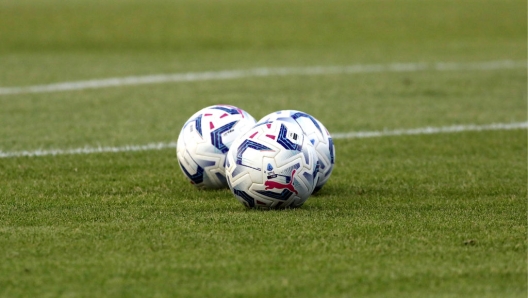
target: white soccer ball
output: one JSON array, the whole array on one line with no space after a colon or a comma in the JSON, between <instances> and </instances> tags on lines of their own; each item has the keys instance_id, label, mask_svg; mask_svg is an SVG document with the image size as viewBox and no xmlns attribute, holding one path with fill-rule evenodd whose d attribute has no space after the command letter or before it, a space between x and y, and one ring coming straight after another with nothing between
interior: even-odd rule
<instances>
[{"instance_id":1,"label":"white soccer ball","mask_svg":"<svg viewBox=\"0 0 528 298\"><path fill-rule=\"evenodd\" d=\"M311 195L317 183L318 175L318 160L314 147L298 126L290 123L279 121L258 124L240 137L233 143L227 155L226 170L226 175L230 189L238 200L248 208L271 209L280 209L290 207L300 207Z\"/></svg>"},{"instance_id":2,"label":"white soccer ball","mask_svg":"<svg viewBox=\"0 0 528 298\"><path fill-rule=\"evenodd\" d=\"M295 110L282 110L269 114L257 122L260 124L279 120L298 125L302 130L309 140L314 146L316 150L320 165L319 170L319 179L314 191L315 192L319 191L328 180L333 170L335 162L335 147L331 135L321 122L309 114Z\"/></svg>"},{"instance_id":3,"label":"white soccer ball","mask_svg":"<svg viewBox=\"0 0 528 298\"><path fill-rule=\"evenodd\" d=\"M184 125L178 137L176 153L179 164L182 171L189 181L198 188L220 188L228 186L225 176L225 161L226 155L231 145L236 138L246 132L255 124L255 120L250 114L239 108L227 105L213 105L205 108L192 115Z\"/></svg>"}]
</instances>

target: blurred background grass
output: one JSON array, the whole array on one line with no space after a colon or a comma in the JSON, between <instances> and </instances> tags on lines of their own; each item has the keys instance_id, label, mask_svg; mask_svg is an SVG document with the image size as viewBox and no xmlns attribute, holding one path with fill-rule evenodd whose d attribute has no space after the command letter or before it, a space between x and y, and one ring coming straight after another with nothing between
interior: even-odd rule
<instances>
[{"instance_id":1,"label":"blurred background grass","mask_svg":"<svg viewBox=\"0 0 528 298\"><path fill-rule=\"evenodd\" d=\"M154 1L124 0L105 1L65 0L0 0L0 86L19 86L122 76L265 67L314 66L407 62L461 62L507 60L526 60L526 1L515 0L454 1L450 0L346 1L254 0L208 1L204 0ZM358 75L296 76L276 78L251 78L229 81L150 85L42 94L0 95L0 150L15 150L93 145L117 145L174 140L183 122L199 108L218 103L238 105L258 118L278 109L299 109L313 114L333 132L473 123L524 121L526 117L526 69L512 70L362 74Z\"/></svg>"},{"instance_id":2,"label":"blurred background grass","mask_svg":"<svg viewBox=\"0 0 528 298\"><path fill-rule=\"evenodd\" d=\"M66 0L0 0L0 68L10 71L0 71L0 85L19 85L135 73L150 73L264 66L339 64L410 61L476 61L490 59L524 59L526 55L526 1L512 0L455 1L451 0L350 1L340 0L321 1L279 0L263 1L233 0L229 1L183 0L176 1L160 0L146 1L132 0L98 1Z\"/></svg>"},{"instance_id":3,"label":"blurred background grass","mask_svg":"<svg viewBox=\"0 0 528 298\"><path fill-rule=\"evenodd\" d=\"M3 0L0 16L0 25L3 42L0 48L4 51L111 50L125 51L136 50L213 50L258 48L262 49L324 47L372 43L388 46L401 43L434 44L441 45L440 41L448 41L443 46L453 46L457 41L463 44L494 41L499 43L516 39L525 32L526 2L516 0L456 1L433 1L415 0L397 1L293 0L281 1L277 0L263 1L235 0L228 1L188 0L169 1L165 0L142 1L138 0L90 1L68 0L59 1L53 0L31 1L26 0L8 1Z\"/></svg>"}]
</instances>

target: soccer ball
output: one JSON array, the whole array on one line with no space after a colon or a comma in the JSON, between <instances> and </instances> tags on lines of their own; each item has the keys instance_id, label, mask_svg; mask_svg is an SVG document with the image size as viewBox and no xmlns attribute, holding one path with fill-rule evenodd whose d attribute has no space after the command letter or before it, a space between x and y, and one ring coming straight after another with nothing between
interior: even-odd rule
<instances>
[{"instance_id":1,"label":"soccer ball","mask_svg":"<svg viewBox=\"0 0 528 298\"><path fill-rule=\"evenodd\" d=\"M252 129L241 136L233 143L227 155L226 170L226 175L230 189L238 200L248 208L271 209L279 209L289 207L300 207L309 197L317 184L318 174L318 161L316 152L312 144L297 125L280 121L274 121L255 125Z\"/></svg>"},{"instance_id":2,"label":"soccer ball","mask_svg":"<svg viewBox=\"0 0 528 298\"><path fill-rule=\"evenodd\" d=\"M300 111L292 110L282 110L270 114L259 120L258 124L266 123L278 120L298 125L302 130L309 140L314 146L316 150L320 165L320 173L318 182L314 190L315 193L320 190L330 177L335 163L335 147L331 135L321 122L309 114Z\"/></svg>"},{"instance_id":3,"label":"soccer ball","mask_svg":"<svg viewBox=\"0 0 528 298\"><path fill-rule=\"evenodd\" d=\"M198 188L223 188L228 186L225 176L225 157L233 141L252 127L255 123L255 119L248 113L234 106L222 105L213 105L205 108L192 115L184 125L180 133L178 138L176 151L179 164L182 171L189 181Z\"/></svg>"}]
</instances>

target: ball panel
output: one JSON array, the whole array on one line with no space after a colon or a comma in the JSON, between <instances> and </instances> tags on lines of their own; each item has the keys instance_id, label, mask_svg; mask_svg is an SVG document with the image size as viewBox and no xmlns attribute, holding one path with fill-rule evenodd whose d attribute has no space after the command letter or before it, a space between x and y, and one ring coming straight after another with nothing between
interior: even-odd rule
<instances>
[{"instance_id":1,"label":"ball panel","mask_svg":"<svg viewBox=\"0 0 528 298\"><path fill-rule=\"evenodd\" d=\"M304 137L301 129L297 125L279 121L275 121L261 125L257 125L234 142L227 155L229 165L226 169L228 183L236 198L248 208L256 208L271 209L301 206L308 198L312 192L317 181L313 179L314 172L317 162L317 157L314 146Z\"/></svg>"},{"instance_id":2,"label":"ball panel","mask_svg":"<svg viewBox=\"0 0 528 298\"><path fill-rule=\"evenodd\" d=\"M178 137L177 146L177 158L181 166L182 171L189 181L199 188L214 188L229 187L225 176L225 171L226 155L231 145L236 138L251 128L255 123L255 119L246 112L234 106L222 105L215 105L203 109L192 115L184 125ZM196 174L199 167L203 173L203 179L198 183L199 179L193 176Z\"/></svg>"},{"instance_id":3,"label":"ball panel","mask_svg":"<svg viewBox=\"0 0 528 298\"><path fill-rule=\"evenodd\" d=\"M319 161L319 176L316 188L320 190L330 177L335 163L335 147L330 134L321 122L314 117L306 113L295 110L282 110L267 115L257 122L257 125L261 125L267 123L279 120L288 123L294 123L298 125L311 143L314 145Z\"/></svg>"}]
</instances>

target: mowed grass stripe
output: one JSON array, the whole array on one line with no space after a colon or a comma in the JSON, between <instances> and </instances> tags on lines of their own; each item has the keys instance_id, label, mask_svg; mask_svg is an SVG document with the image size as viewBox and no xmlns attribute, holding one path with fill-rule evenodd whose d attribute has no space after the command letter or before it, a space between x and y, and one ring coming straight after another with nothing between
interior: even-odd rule
<instances>
[{"instance_id":1,"label":"mowed grass stripe","mask_svg":"<svg viewBox=\"0 0 528 298\"><path fill-rule=\"evenodd\" d=\"M528 122L519 122L517 123L499 123L484 125L476 125L472 124L466 125L458 125L439 127L427 127L411 129L386 130L380 131L373 131L338 133L331 134L334 139L343 139L366 138L390 136L413 135L429 134L450 133L472 131L503 130L524 129L528 128ZM118 147L99 146L99 147L87 147L71 149L62 149L42 150L26 151L4 152L0 151L0 158L30 157L39 156L83 154L87 154L113 152L127 152L140 151L159 150L176 147L176 142L170 142L168 143L152 143L144 145L129 145Z\"/></svg>"},{"instance_id":2,"label":"mowed grass stripe","mask_svg":"<svg viewBox=\"0 0 528 298\"><path fill-rule=\"evenodd\" d=\"M0 95L54 92L126 86L167 83L236 79L252 77L284 76L295 75L318 75L398 72L435 71L466 71L525 68L527 67L527 61L521 61L503 60L501 61L473 62L474 63L445 63L441 62L435 63L403 63L381 64L363 64L344 66L287 67L275 68L257 68L245 70L230 70L199 72L168 74L161 74L142 76L119 77L72 82L64 82L52 84L15 87L0 87Z\"/></svg>"}]
</instances>

